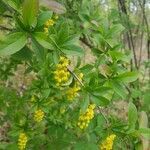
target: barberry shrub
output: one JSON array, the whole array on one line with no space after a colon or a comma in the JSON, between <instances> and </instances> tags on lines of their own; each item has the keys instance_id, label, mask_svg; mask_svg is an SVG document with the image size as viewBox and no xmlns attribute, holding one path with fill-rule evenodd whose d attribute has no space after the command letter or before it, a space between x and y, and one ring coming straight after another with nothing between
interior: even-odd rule
<instances>
[{"instance_id":1,"label":"barberry shrub","mask_svg":"<svg viewBox=\"0 0 150 150\"><path fill-rule=\"evenodd\" d=\"M8 122L9 127L7 135L8 141L1 141L0 149L16 150L18 149L22 150L27 149L38 150L42 149L47 150L95 150L128 149L133 149L140 145L140 136L150 131L145 128L141 128L138 124L137 110L131 99L129 101L128 117L126 121L124 118L120 119L108 110L113 110L114 102L117 103L120 99L128 100L129 92L129 83L137 80L139 74L135 71L129 71L127 64L129 63L131 55L124 51L120 38L122 33L126 29L120 24L119 20L104 16L98 11L98 7L89 0L85 0L81 2L77 2L79 10L72 16L67 11L64 6L56 2L50 3L45 2L48 6L40 4L38 0L11 0L7 1L1 0L1 13L10 17L8 19L12 27L6 32L3 31L4 37L0 42L0 52L1 66L8 69L1 71L0 77L2 81L0 89L0 102L1 110L4 114L2 122ZM20 64L25 70L22 76L30 74L35 75L30 83L21 91L6 83L14 74Z\"/></svg>"}]
</instances>

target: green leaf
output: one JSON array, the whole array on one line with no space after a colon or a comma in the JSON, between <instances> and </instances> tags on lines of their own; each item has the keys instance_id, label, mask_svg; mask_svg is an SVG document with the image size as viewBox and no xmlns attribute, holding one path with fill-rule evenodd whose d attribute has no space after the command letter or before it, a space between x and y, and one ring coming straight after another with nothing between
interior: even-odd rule
<instances>
[{"instance_id":1,"label":"green leaf","mask_svg":"<svg viewBox=\"0 0 150 150\"><path fill-rule=\"evenodd\" d=\"M107 37L113 37L119 35L120 35L120 34L125 28L120 24L115 24L115 26L114 24L108 32Z\"/></svg>"},{"instance_id":2,"label":"green leaf","mask_svg":"<svg viewBox=\"0 0 150 150\"><path fill-rule=\"evenodd\" d=\"M113 60L118 60L116 61L121 60L125 62L129 62L131 58L130 59L130 55L127 55L119 51L111 51L111 50L108 52L110 56L111 56Z\"/></svg>"},{"instance_id":3,"label":"green leaf","mask_svg":"<svg viewBox=\"0 0 150 150\"><path fill-rule=\"evenodd\" d=\"M98 146L96 144L89 142L88 143L83 141L82 141L80 142L79 142L75 144L73 149L76 150L85 150L85 146L86 148L86 150L98 150Z\"/></svg>"},{"instance_id":4,"label":"green leaf","mask_svg":"<svg viewBox=\"0 0 150 150\"><path fill-rule=\"evenodd\" d=\"M53 60L55 64L58 64L59 62L59 55L58 51L54 51L52 52L53 58Z\"/></svg>"},{"instance_id":5,"label":"green leaf","mask_svg":"<svg viewBox=\"0 0 150 150\"><path fill-rule=\"evenodd\" d=\"M87 94L86 94L84 99L83 97L83 102L81 104L81 112L84 113L88 107L89 103L89 95Z\"/></svg>"},{"instance_id":6,"label":"green leaf","mask_svg":"<svg viewBox=\"0 0 150 150\"><path fill-rule=\"evenodd\" d=\"M0 56L4 56L13 54L15 53L24 47L27 41L27 34L25 33L20 32L16 32L16 33L11 34L6 37L6 38L0 46Z\"/></svg>"},{"instance_id":7,"label":"green leaf","mask_svg":"<svg viewBox=\"0 0 150 150\"><path fill-rule=\"evenodd\" d=\"M138 89L132 89L131 92L131 97L134 98L134 99L142 96L142 91Z\"/></svg>"},{"instance_id":8,"label":"green leaf","mask_svg":"<svg viewBox=\"0 0 150 150\"><path fill-rule=\"evenodd\" d=\"M43 47L38 43L34 37L32 37L32 43L34 51L37 57L42 64L43 62L43 61L45 57L45 52Z\"/></svg>"},{"instance_id":9,"label":"green leaf","mask_svg":"<svg viewBox=\"0 0 150 150\"><path fill-rule=\"evenodd\" d=\"M8 143L6 142L1 142L0 147L1 150L6 150L6 149L8 145Z\"/></svg>"},{"instance_id":10,"label":"green leaf","mask_svg":"<svg viewBox=\"0 0 150 150\"><path fill-rule=\"evenodd\" d=\"M9 143L6 148L7 149L11 150L15 150L19 148L18 147L15 143Z\"/></svg>"},{"instance_id":11,"label":"green leaf","mask_svg":"<svg viewBox=\"0 0 150 150\"><path fill-rule=\"evenodd\" d=\"M73 55L80 56L81 58L84 54L84 53L83 49L78 46L74 45L66 45L68 46L64 46L62 50L62 51L68 55L72 56Z\"/></svg>"},{"instance_id":12,"label":"green leaf","mask_svg":"<svg viewBox=\"0 0 150 150\"><path fill-rule=\"evenodd\" d=\"M7 11L7 7L3 1L1 1L0 10L1 15L2 14L6 11Z\"/></svg>"},{"instance_id":13,"label":"green leaf","mask_svg":"<svg viewBox=\"0 0 150 150\"><path fill-rule=\"evenodd\" d=\"M61 23L57 28L58 31L57 36L56 43L61 47L63 45L65 45L69 40L70 42L69 33L69 25L65 22ZM72 42L71 44L73 44Z\"/></svg>"},{"instance_id":14,"label":"green leaf","mask_svg":"<svg viewBox=\"0 0 150 150\"><path fill-rule=\"evenodd\" d=\"M150 110L149 99L150 101L150 91L149 93L150 89L146 89L148 90L145 90L143 97L143 106L145 110Z\"/></svg>"},{"instance_id":15,"label":"green leaf","mask_svg":"<svg viewBox=\"0 0 150 150\"><path fill-rule=\"evenodd\" d=\"M40 32L35 32L33 35L38 43L42 46L47 49L49 49L53 50L54 49L53 45L52 45L50 40L44 33Z\"/></svg>"},{"instance_id":16,"label":"green leaf","mask_svg":"<svg viewBox=\"0 0 150 150\"><path fill-rule=\"evenodd\" d=\"M145 111L141 111L139 114L139 120L138 118L139 124L139 129L140 135L141 133L143 137L147 139L150 139L150 128L148 128L149 122L147 113ZM144 140L143 141L144 143Z\"/></svg>"},{"instance_id":17,"label":"green leaf","mask_svg":"<svg viewBox=\"0 0 150 150\"><path fill-rule=\"evenodd\" d=\"M16 0L3 0L4 2L5 3L15 10L18 11L18 4L14 1Z\"/></svg>"},{"instance_id":18,"label":"green leaf","mask_svg":"<svg viewBox=\"0 0 150 150\"><path fill-rule=\"evenodd\" d=\"M107 98L100 96L95 95L91 95L91 101L92 101L98 106L107 106L109 103L110 102Z\"/></svg>"},{"instance_id":19,"label":"green leaf","mask_svg":"<svg viewBox=\"0 0 150 150\"><path fill-rule=\"evenodd\" d=\"M127 91L122 83L120 83L116 81L111 81L111 83L112 87L117 94L123 99L127 96Z\"/></svg>"},{"instance_id":20,"label":"green leaf","mask_svg":"<svg viewBox=\"0 0 150 150\"><path fill-rule=\"evenodd\" d=\"M53 13L51 12L53 11L43 11L43 13L42 11L38 17L38 22L37 26L39 27L45 24L46 21L51 18Z\"/></svg>"},{"instance_id":21,"label":"green leaf","mask_svg":"<svg viewBox=\"0 0 150 150\"><path fill-rule=\"evenodd\" d=\"M14 58L20 60L31 60L32 56L32 54L33 52L26 46L21 49L21 50L11 56Z\"/></svg>"},{"instance_id":22,"label":"green leaf","mask_svg":"<svg viewBox=\"0 0 150 150\"><path fill-rule=\"evenodd\" d=\"M101 96L105 94L111 90L113 90L109 87L104 86L100 87L92 88L91 91L93 94L98 96L101 95Z\"/></svg>"},{"instance_id":23,"label":"green leaf","mask_svg":"<svg viewBox=\"0 0 150 150\"><path fill-rule=\"evenodd\" d=\"M35 27L37 23L37 17L39 6L39 0L25 0L23 4L22 15L23 13L23 22L26 27L32 27L30 26Z\"/></svg>"},{"instance_id":24,"label":"green leaf","mask_svg":"<svg viewBox=\"0 0 150 150\"><path fill-rule=\"evenodd\" d=\"M92 71L92 70L94 66L91 64L86 64L86 65L79 69L84 73L86 73Z\"/></svg>"},{"instance_id":25,"label":"green leaf","mask_svg":"<svg viewBox=\"0 0 150 150\"><path fill-rule=\"evenodd\" d=\"M150 139L150 128L139 128L139 130L138 130L140 134L142 134L145 138Z\"/></svg>"},{"instance_id":26,"label":"green leaf","mask_svg":"<svg viewBox=\"0 0 150 150\"><path fill-rule=\"evenodd\" d=\"M128 108L128 126L130 130L134 130L135 129L135 125L137 121L137 116L138 118L137 114L137 110L135 105L131 102L130 101Z\"/></svg>"},{"instance_id":27,"label":"green leaf","mask_svg":"<svg viewBox=\"0 0 150 150\"><path fill-rule=\"evenodd\" d=\"M114 78L122 82L126 82L127 83L132 82L136 80L137 80L139 75L138 76L138 72L127 72L123 73L119 75L116 77Z\"/></svg>"}]
</instances>

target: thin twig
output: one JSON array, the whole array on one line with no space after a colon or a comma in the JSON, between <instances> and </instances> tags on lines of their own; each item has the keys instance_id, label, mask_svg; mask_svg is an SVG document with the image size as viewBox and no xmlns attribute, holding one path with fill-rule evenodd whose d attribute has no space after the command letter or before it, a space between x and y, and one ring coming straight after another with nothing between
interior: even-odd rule
<instances>
[{"instance_id":1,"label":"thin twig","mask_svg":"<svg viewBox=\"0 0 150 150\"><path fill-rule=\"evenodd\" d=\"M67 67L68 71L77 79L80 84L84 87L84 84L82 82L73 71L70 71L72 70Z\"/></svg>"},{"instance_id":2,"label":"thin twig","mask_svg":"<svg viewBox=\"0 0 150 150\"><path fill-rule=\"evenodd\" d=\"M80 38L81 43L82 42L91 49L92 48L94 47L89 43L85 37L84 38Z\"/></svg>"},{"instance_id":3,"label":"thin twig","mask_svg":"<svg viewBox=\"0 0 150 150\"><path fill-rule=\"evenodd\" d=\"M101 112L101 108L99 107L98 107L100 112L104 118L107 124L109 123L109 121L102 111Z\"/></svg>"},{"instance_id":4,"label":"thin twig","mask_svg":"<svg viewBox=\"0 0 150 150\"><path fill-rule=\"evenodd\" d=\"M137 58L134 45L132 31L131 30L131 26L129 22L129 15L128 15L126 7L125 2L124 0L118 0L120 7L120 8L123 14L124 13L126 15L127 19L125 23L127 23L129 30L128 28L128 33L127 34L130 45L131 46L132 46L133 55L134 57L134 61L136 69L138 69L137 60Z\"/></svg>"},{"instance_id":5,"label":"thin twig","mask_svg":"<svg viewBox=\"0 0 150 150\"><path fill-rule=\"evenodd\" d=\"M7 18L14 18L10 15L4 14L0 14L0 16Z\"/></svg>"},{"instance_id":6,"label":"thin twig","mask_svg":"<svg viewBox=\"0 0 150 150\"><path fill-rule=\"evenodd\" d=\"M1 26L0 24L0 30L4 30L11 31L13 30L4 26Z\"/></svg>"},{"instance_id":7,"label":"thin twig","mask_svg":"<svg viewBox=\"0 0 150 150\"><path fill-rule=\"evenodd\" d=\"M50 37L49 38L54 44L58 49L58 51L59 49L61 53L65 54L60 48L54 40Z\"/></svg>"}]
</instances>

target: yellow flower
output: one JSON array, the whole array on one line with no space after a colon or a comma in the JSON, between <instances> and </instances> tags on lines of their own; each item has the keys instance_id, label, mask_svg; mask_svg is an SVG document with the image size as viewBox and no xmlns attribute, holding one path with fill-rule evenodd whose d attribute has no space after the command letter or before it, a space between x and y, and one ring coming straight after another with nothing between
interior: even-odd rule
<instances>
[{"instance_id":1,"label":"yellow flower","mask_svg":"<svg viewBox=\"0 0 150 150\"><path fill-rule=\"evenodd\" d=\"M84 129L87 128L90 121L91 120L94 118L94 112L95 104L90 104L87 109L85 113L80 115L79 118L77 125L78 125L80 129Z\"/></svg>"},{"instance_id":2,"label":"yellow flower","mask_svg":"<svg viewBox=\"0 0 150 150\"><path fill-rule=\"evenodd\" d=\"M65 113L66 109L65 107L61 107L60 109L60 113L63 114Z\"/></svg>"},{"instance_id":3,"label":"yellow flower","mask_svg":"<svg viewBox=\"0 0 150 150\"><path fill-rule=\"evenodd\" d=\"M70 87L66 92L67 98L68 100L72 100L77 96L77 92L81 89L77 87L75 85L74 87Z\"/></svg>"},{"instance_id":4,"label":"yellow flower","mask_svg":"<svg viewBox=\"0 0 150 150\"><path fill-rule=\"evenodd\" d=\"M72 88L71 86L66 92L67 98L68 100L72 100L77 96L78 92L81 88L80 89L80 84L77 80ZM81 72L78 76L78 77L82 82L83 75Z\"/></svg>"},{"instance_id":5,"label":"yellow flower","mask_svg":"<svg viewBox=\"0 0 150 150\"><path fill-rule=\"evenodd\" d=\"M49 31L49 27L54 25L55 21L52 19L48 19L50 20L47 20L44 26L44 31L47 35Z\"/></svg>"},{"instance_id":6,"label":"yellow flower","mask_svg":"<svg viewBox=\"0 0 150 150\"><path fill-rule=\"evenodd\" d=\"M113 148L113 143L116 136L117 135L113 134L109 136L102 142L102 144L100 146L100 150L112 150Z\"/></svg>"},{"instance_id":7,"label":"yellow flower","mask_svg":"<svg viewBox=\"0 0 150 150\"><path fill-rule=\"evenodd\" d=\"M55 15L54 18L56 20L59 18L58 15Z\"/></svg>"},{"instance_id":8,"label":"yellow flower","mask_svg":"<svg viewBox=\"0 0 150 150\"><path fill-rule=\"evenodd\" d=\"M65 82L67 81L70 74L68 74L70 73L65 71L65 70L58 70L54 72L55 76L54 79L55 77L55 79L58 83Z\"/></svg>"},{"instance_id":9,"label":"yellow flower","mask_svg":"<svg viewBox=\"0 0 150 150\"><path fill-rule=\"evenodd\" d=\"M47 35L49 31L47 27L44 27L44 31Z\"/></svg>"},{"instance_id":10,"label":"yellow flower","mask_svg":"<svg viewBox=\"0 0 150 150\"><path fill-rule=\"evenodd\" d=\"M53 19L49 19L47 22L46 20L45 27L49 27L54 25L54 23L55 23Z\"/></svg>"},{"instance_id":11,"label":"yellow flower","mask_svg":"<svg viewBox=\"0 0 150 150\"><path fill-rule=\"evenodd\" d=\"M56 70L54 72L54 78L56 82L56 85L59 86L62 84L63 84L68 81L70 76L70 73L67 69L68 64L69 66L69 60L68 59L64 57L60 57L59 64L56 65Z\"/></svg>"},{"instance_id":12,"label":"yellow flower","mask_svg":"<svg viewBox=\"0 0 150 150\"><path fill-rule=\"evenodd\" d=\"M69 64L69 60L66 58L61 56L60 59L59 63L64 67L67 67Z\"/></svg>"},{"instance_id":13,"label":"yellow flower","mask_svg":"<svg viewBox=\"0 0 150 150\"><path fill-rule=\"evenodd\" d=\"M34 94L31 98L31 102L33 103L37 101L36 100Z\"/></svg>"},{"instance_id":14,"label":"yellow flower","mask_svg":"<svg viewBox=\"0 0 150 150\"><path fill-rule=\"evenodd\" d=\"M78 76L78 77L81 81L83 78L83 73L80 73Z\"/></svg>"},{"instance_id":15,"label":"yellow flower","mask_svg":"<svg viewBox=\"0 0 150 150\"><path fill-rule=\"evenodd\" d=\"M27 137L25 133L20 133L18 141L18 146L19 150L24 150L26 146L27 141Z\"/></svg>"},{"instance_id":16,"label":"yellow flower","mask_svg":"<svg viewBox=\"0 0 150 150\"><path fill-rule=\"evenodd\" d=\"M44 116L44 112L40 109L39 109L35 111L34 116L34 120L37 122L41 122Z\"/></svg>"}]
</instances>

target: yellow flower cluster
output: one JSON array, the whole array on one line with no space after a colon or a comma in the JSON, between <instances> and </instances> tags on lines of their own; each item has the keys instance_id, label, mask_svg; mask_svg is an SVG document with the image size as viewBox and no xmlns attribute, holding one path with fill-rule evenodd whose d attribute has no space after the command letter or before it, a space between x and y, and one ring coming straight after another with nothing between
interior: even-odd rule
<instances>
[{"instance_id":1,"label":"yellow flower cluster","mask_svg":"<svg viewBox=\"0 0 150 150\"><path fill-rule=\"evenodd\" d=\"M77 92L81 89L80 87L80 83L79 82L75 82L74 86L69 88L66 92L67 98L67 99L71 101L72 100L77 96ZM82 81L83 75L81 72L78 76L79 80Z\"/></svg>"},{"instance_id":2,"label":"yellow flower cluster","mask_svg":"<svg viewBox=\"0 0 150 150\"><path fill-rule=\"evenodd\" d=\"M49 27L54 25L56 20L58 19L58 15L56 15L55 14L54 19L51 19L47 20L44 26L44 31L47 35L49 31Z\"/></svg>"},{"instance_id":3,"label":"yellow flower cluster","mask_svg":"<svg viewBox=\"0 0 150 150\"><path fill-rule=\"evenodd\" d=\"M37 122L41 122L44 116L44 112L40 109L39 109L35 111L34 116L34 120Z\"/></svg>"},{"instance_id":4,"label":"yellow flower cluster","mask_svg":"<svg viewBox=\"0 0 150 150\"><path fill-rule=\"evenodd\" d=\"M69 66L69 60L68 59L64 57L60 57L59 64L57 64L56 69L56 71L54 71L54 78L56 82L56 85L59 86L62 84L63 84L68 81L70 76L70 73L67 69L68 64Z\"/></svg>"},{"instance_id":5,"label":"yellow flower cluster","mask_svg":"<svg viewBox=\"0 0 150 150\"><path fill-rule=\"evenodd\" d=\"M54 25L55 21L53 19L49 19L48 22L47 20L44 26L46 27L44 27L44 31L47 35L49 31L49 27Z\"/></svg>"},{"instance_id":6,"label":"yellow flower cluster","mask_svg":"<svg viewBox=\"0 0 150 150\"><path fill-rule=\"evenodd\" d=\"M34 95L31 97L31 102L34 103L36 102L36 99Z\"/></svg>"},{"instance_id":7,"label":"yellow flower cluster","mask_svg":"<svg viewBox=\"0 0 150 150\"><path fill-rule=\"evenodd\" d=\"M74 87L70 87L66 92L67 98L70 102L72 100L77 96L77 92L81 89L77 87L75 85Z\"/></svg>"},{"instance_id":8,"label":"yellow flower cluster","mask_svg":"<svg viewBox=\"0 0 150 150\"><path fill-rule=\"evenodd\" d=\"M108 136L102 143L100 146L100 150L112 150L113 148L113 142L116 136L117 135L113 134L109 136Z\"/></svg>"},{"instance_id":9,"label":"yellow flower cluster","mask_svg":"<svg viewBox=\"0 0 150 150\"><path fill-rule=\"evenodd\" d=\"M24 150L26 146L27 141L27 137L25 133L20 133L18 141L18 146L19 150Z\"/></svg>"},{"instance_id":10,"label":"yellow flower cluster","mask_svg":"<svg viewBox=\"0 0 150 150\"><path fill-rule=\"evenodd\" d=\"M93 119L94 115L94 108L96 107L95 104L90 104L87 109L85 113L80 115L79 120L77 125L78 125L80 129L86 129L84 128L88 127L88 125L91 119Z\"/></svg>"}]
</instances>

